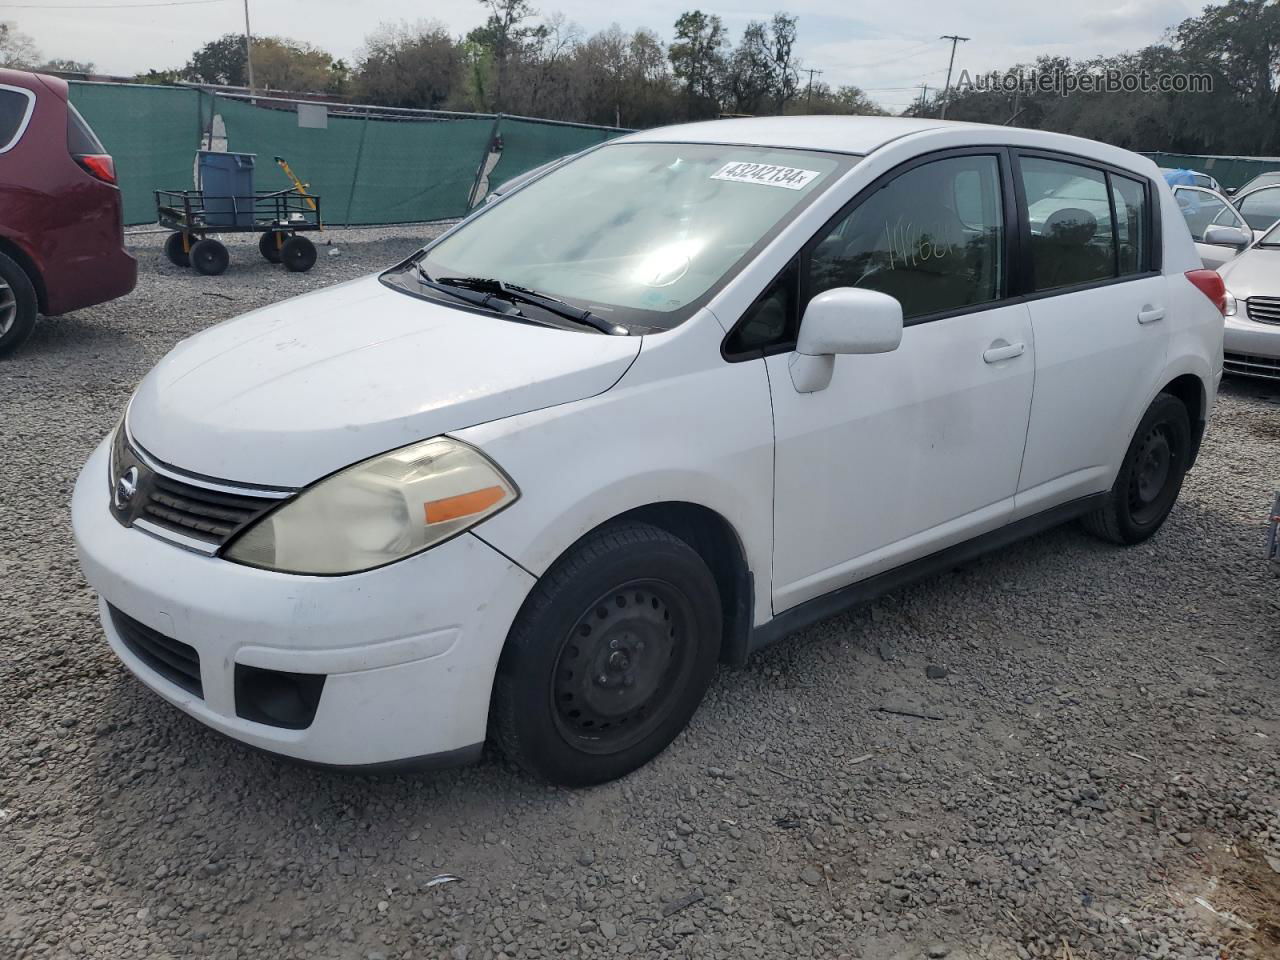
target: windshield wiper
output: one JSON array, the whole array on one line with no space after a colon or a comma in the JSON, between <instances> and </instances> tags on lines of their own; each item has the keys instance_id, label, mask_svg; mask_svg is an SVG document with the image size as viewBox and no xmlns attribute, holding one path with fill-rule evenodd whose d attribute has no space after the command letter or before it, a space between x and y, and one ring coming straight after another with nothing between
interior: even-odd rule
<instances>
[{"instance_id":1,"label":"windshield wiper","mask_svg":"<svg viewBox=\"0 0 1280 960\"><path fill-rule=\"evenodd\" d=\"M460 300L506 316L524 317L520 310L512 303L510 298L499 298L492 292L474 291L459 285L446 283L432 279L419 262L415 265L420 283L429 288Z\"/></svg>"},{"instance_id":2,"label":"windshield wiper","mask_svg":"<svg viewBox=\"0 0 1280 960\"><path fill-rule=\"evenodd\" d=\"M610 335L629 335L627 328L608 320L598 317L587 310L575 307L561 300L528 288L507 283L497 279L477 277L443 277L433 282L502 298L509 301L537 306L553 314L574 321Z\"/></svg>"}]
</instances>

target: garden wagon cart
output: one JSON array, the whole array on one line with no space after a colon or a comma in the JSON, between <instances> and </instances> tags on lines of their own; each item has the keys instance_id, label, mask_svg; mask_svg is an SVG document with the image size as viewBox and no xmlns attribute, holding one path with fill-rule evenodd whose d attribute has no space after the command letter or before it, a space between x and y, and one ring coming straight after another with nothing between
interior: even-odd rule
<instances>
[{"instance_id":1,"label":"garden wagon cart","mask_svg":"<svg viewBox=\"0 0 1280 960\"><path fill-rule=\"evenodd\" d=\"M204 275L218 275L225 271L229 263L229 253L222 243L210 237L211 233L261 233L259 252L271 263L282 263L292 272L305 272L314 265L317 255L315 245L301 233L323 230L319 197L295 188L273 192L255 192L251 195L235 196L216 195L204 190L155 191L159 224L174 231L165 242L165 255L176 266L191 266Z\"/></svg>"}]
</instances>

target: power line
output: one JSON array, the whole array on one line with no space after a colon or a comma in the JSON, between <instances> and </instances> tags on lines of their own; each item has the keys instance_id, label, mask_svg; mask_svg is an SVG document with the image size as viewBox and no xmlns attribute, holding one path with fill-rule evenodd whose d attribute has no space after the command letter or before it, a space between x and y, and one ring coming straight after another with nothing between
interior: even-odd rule
<instances>
[{"instance_id":1,"label":"power line","mask_svg":"<svg viewBox=\"0 0 1280 960\"><path fill-rule=\"evenodd\" d=\"M104 10L130 8L139 8L181 6L231 2L231 0L161 0L161 2L92 4L76 4L52 5L43 3L29 4L20 4L0 3L0 9L80 10Z\"/></svg>"}]
</instances>

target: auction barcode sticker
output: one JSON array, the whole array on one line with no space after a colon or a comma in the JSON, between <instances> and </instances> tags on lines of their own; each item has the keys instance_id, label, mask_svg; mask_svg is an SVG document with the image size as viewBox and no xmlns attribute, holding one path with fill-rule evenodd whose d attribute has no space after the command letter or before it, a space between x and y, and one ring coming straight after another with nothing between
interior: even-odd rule
<instances>
[{"instance_id":1,"label":"auction barcode sticker","mask_svg":"<svg viewBox=\"0 0 1280 960\"><path fill-rule=\"evenodd\" d=\"M719 169L710 179L716 180L760 184L795 190L802 189L821 173L816 171L769 164L737 161L731 161Z\"/></svg>"}]
</instances>

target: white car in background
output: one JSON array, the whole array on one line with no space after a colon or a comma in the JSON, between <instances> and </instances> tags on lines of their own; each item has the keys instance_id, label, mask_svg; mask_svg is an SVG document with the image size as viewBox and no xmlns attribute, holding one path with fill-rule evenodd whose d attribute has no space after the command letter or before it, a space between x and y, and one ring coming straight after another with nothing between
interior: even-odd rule
<instances>
[{"instance_id":1,"label":"white car in background","mask_svg":"<svg viewBox=\"0 0 1280 960\"><path fill-rule=\"evenodd\" d=\"M1217 269L1248 247L1255 238L1246 221L1224 195L1205 188L1175 185L1172 189L1202 262L1206 268Z\"/></svg>"},{"instance_id":2,"label":"white car in background","mask_svg":"<svg viewBox=\"0 0 1280 960\"><path fill-rule=\"evenodd\" d=\"M1219 270L1228 290L1224 337L1224 369L1229 373L1280 381L1280 223L1277 223L1246 251Z\"/></svg>"},{"instance_id":3,"label":"white car in background","mask_svg":"<svg viewBox=\"0 0 1280 960\"><path fill-rule=\"evenodd\" d=\"M391 270L258 310L185 339L142 380L118 429L93 452L76 485L72 516L83 572L99 594L103 628L113 651L146 686L205 724L247 743L304 760L346 766L471 760L488 737L527 771L564 784L591 784L626 774L665 748L692 717L720 662L741 664L751 652L821 617L1074 517L1112 543L1140 543L1162 527L1199 448L1221 376L1223 282L1196 257L1173 197L1151 160L1109 145L1040 131L902 118L794 117L727 120L636 132L595 148L509 192Z\"/></svg>"}]
</instances>

